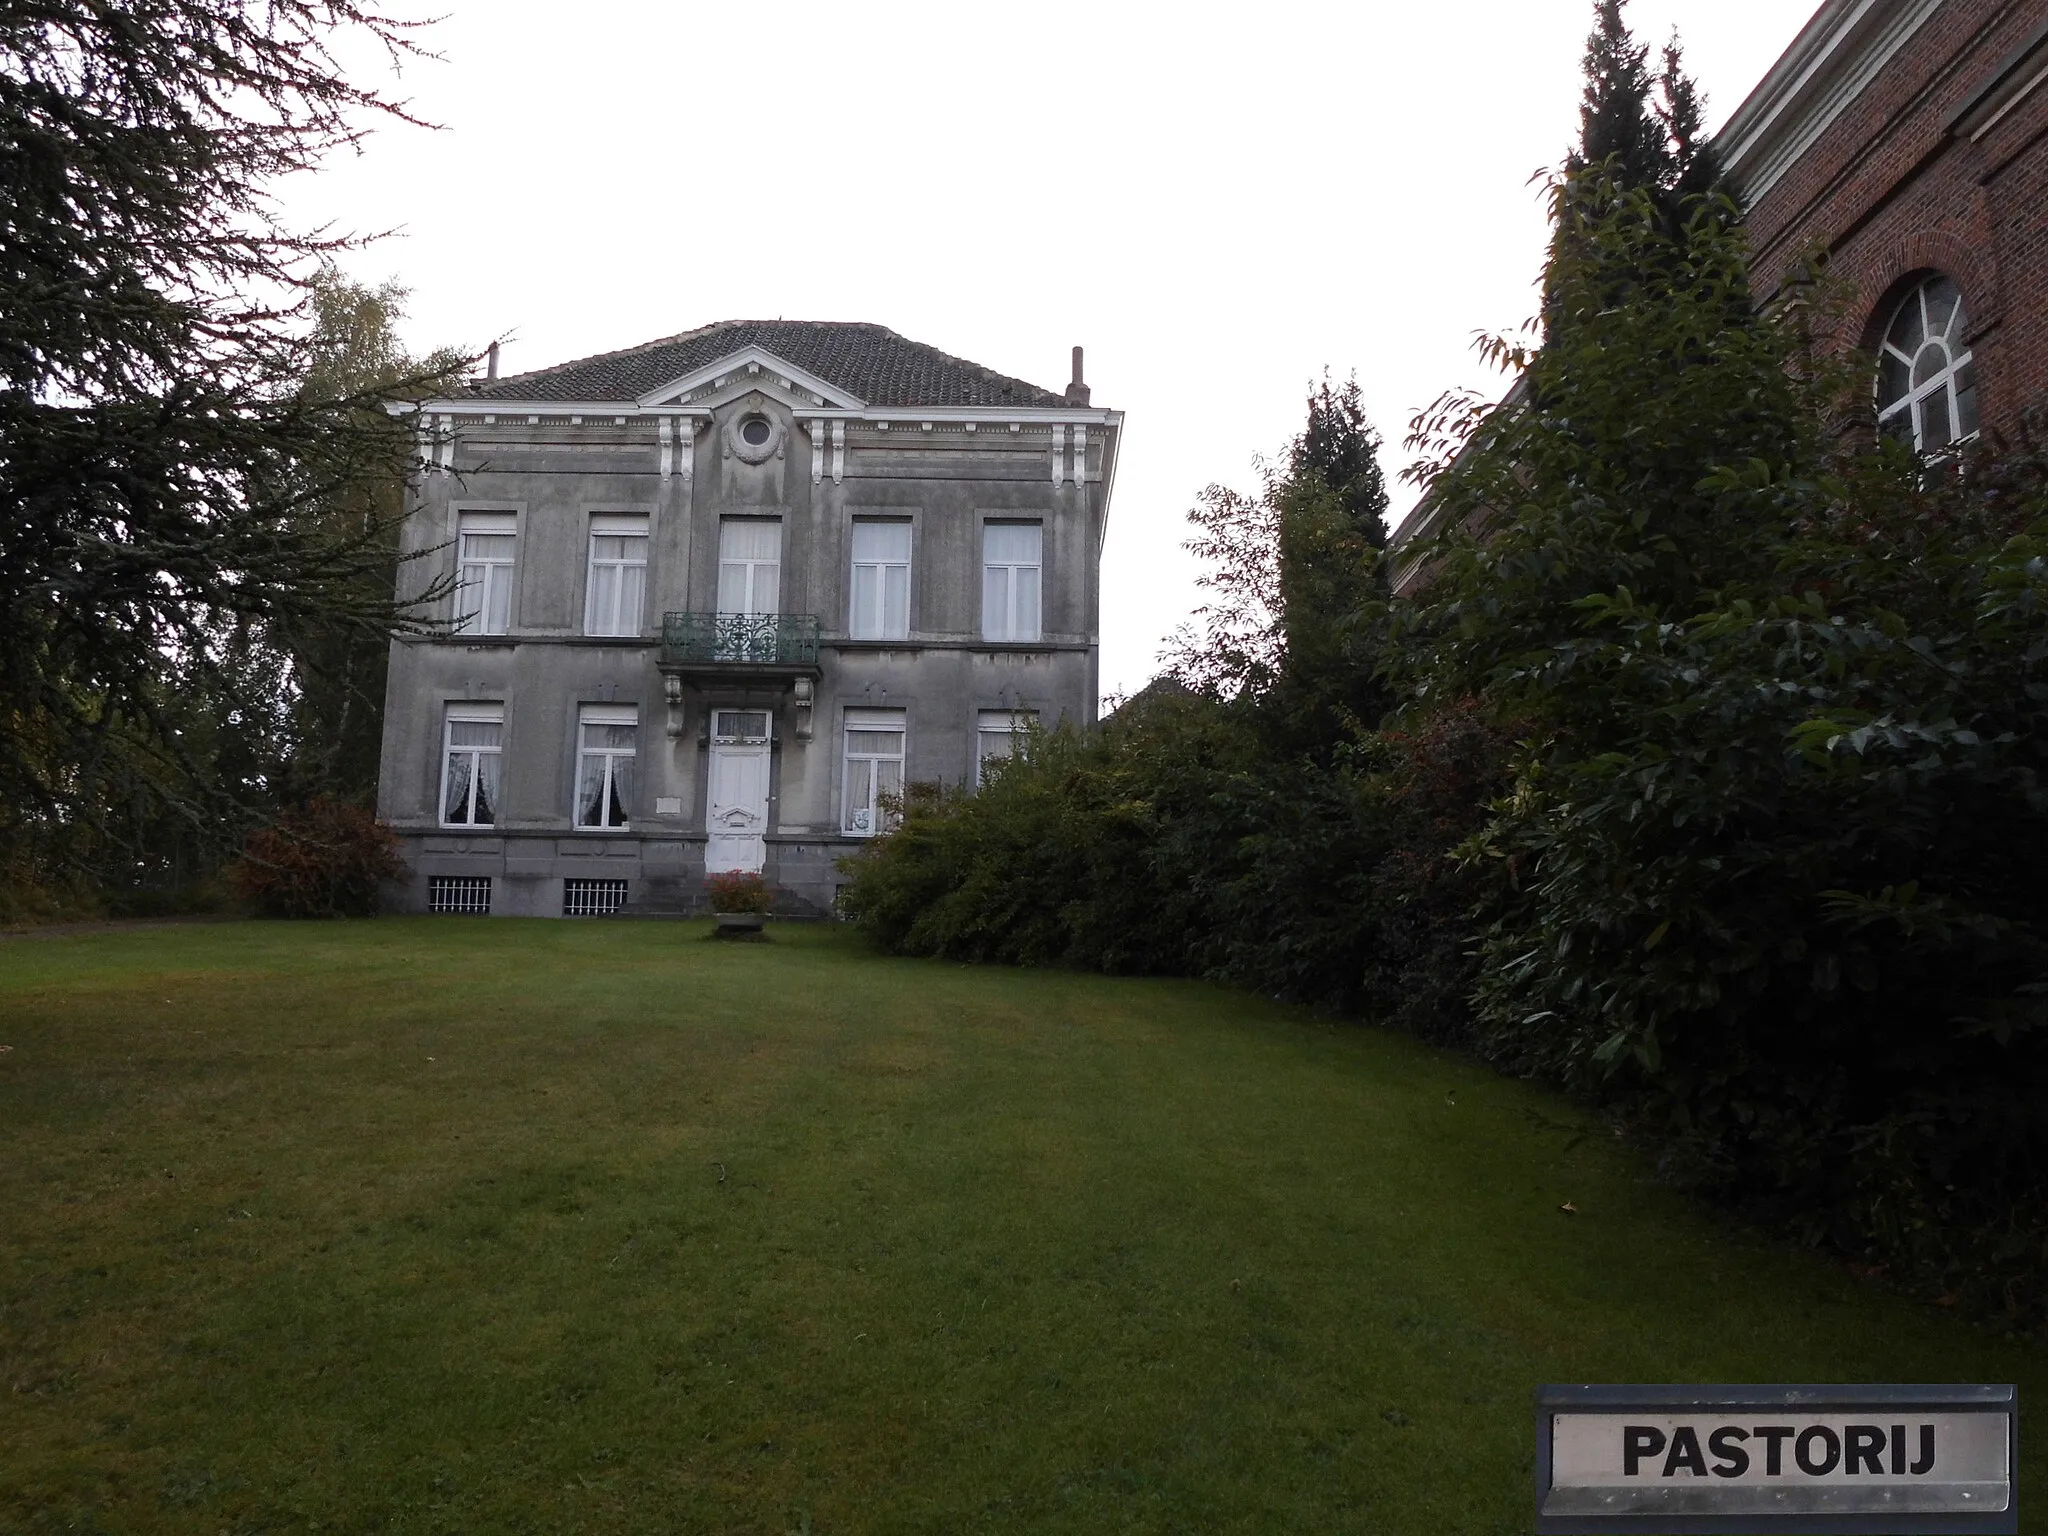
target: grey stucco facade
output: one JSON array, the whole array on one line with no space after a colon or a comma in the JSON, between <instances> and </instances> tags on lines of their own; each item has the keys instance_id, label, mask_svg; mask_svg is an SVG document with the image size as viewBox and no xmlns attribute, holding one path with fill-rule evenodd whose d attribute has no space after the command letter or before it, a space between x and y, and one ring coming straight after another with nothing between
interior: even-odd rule
<instances>
[{"instance_id":1,"label":"grey stucco facade","mask_svg":"<svg viewBox=\"0 0 2048 1536\"><path fill-rule=\"evenodd\" d=\"M1094 720L1098 685L1099 559L1121 428L1120 414L1090 406L1078 380L1061 394L1007 379L870 326L737 322L503 381L421 407L421 465L406 531L402 584L457 583L436 616L460 620L464 631L393 642L378 807L400 835L410 873L396 906L523 915L698 905L707 868L760 869L790 909L827 909L841 880L835 861L879 827L874 801L906 781L970 782L1007 727Z\"/></svg>"}]
</instances>

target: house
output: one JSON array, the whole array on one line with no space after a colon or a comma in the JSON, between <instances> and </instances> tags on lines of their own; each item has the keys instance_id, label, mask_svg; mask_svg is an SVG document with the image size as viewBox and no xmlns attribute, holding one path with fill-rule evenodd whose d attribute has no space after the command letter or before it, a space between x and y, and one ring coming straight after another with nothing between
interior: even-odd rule
<instances>
[{"instance_id":1,"label":"house","mask_svg":"<svg viewBox=\"0 0 2048 1536\"><path fill-rule=\"evenodd\" d=\"M2048 0L1826 0L1715 139L1747 214L1755 294L1768 303L1812 260L1849 291L1849 312L1834 345L1861 350L1868 366L1875 426L1932 454L1987 432L2007 442L2048 395ZM1392 537L1396 592L1414 592L1428 569L1411 555L1442 525L1443 507L1425 496Z\"/></svg>"},{"instance_id":2,"label":"house","mask_svg":"<svg viewBox=\"0 0 2048 1536\"><path fill-rule=\"evenodd\" d=\"M405 532L402 582L444 581L449 632L393 641L378 808L400 837L410 877L399 907L428 911L569 915L696 906L707 872L760 871L794 910L828 908L841 881L836 860L885 828L889 798L911 780L970 783L1032 723L1093 723L1098 687L1099 563L1121 432L1121 413L1091 406L1078 349L1063 393L1009 378L871 324L780 321L723 322L647 344L477 385L420 407L421 463Z\"/></svg>"}]
</instances>

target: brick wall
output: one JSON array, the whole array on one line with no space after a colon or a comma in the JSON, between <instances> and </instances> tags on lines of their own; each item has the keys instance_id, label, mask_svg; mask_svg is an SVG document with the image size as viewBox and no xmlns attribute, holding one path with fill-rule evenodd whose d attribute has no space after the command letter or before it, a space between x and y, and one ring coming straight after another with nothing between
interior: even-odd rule
<instances>
[{"instance_id":1,"label":"brick wall","mask_svg":"<svg viewBox=\"0 0 2048 1536\"><path fill-rule=\"evenodd\" d=\"M1987 129L1982 110L1956 121L2048 25L2048 0L1946 0L1799 160L1754 204L1750 220L1759 293L1772 293L1805 250L1823 249L1829 272L1851 285L1854 297L1842 342L1871 347L1908 280L1930 269L1948 273L1963 291L1986 431L2008 436L2021 410L2048 404L2048 80L2037 86ZM2048 64L2044 53L2009 74L1993 99L2008 96Z\"/></svg>"}]
</instances>

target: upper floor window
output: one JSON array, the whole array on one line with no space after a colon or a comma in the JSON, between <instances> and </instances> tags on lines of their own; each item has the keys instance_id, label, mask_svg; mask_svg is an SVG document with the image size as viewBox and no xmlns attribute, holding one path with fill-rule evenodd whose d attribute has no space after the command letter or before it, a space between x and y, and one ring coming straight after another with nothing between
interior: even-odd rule
<instances>
[{"instance_id":1,"label":"upper floor window","mask_svg":"<svg viewBox=\"0 0 2048 1536\"><path fill-rule=\"evenodd\" d=\"M772 615L779 611L779 590L781 523L779 519L730 517L720 520L718 612L754 616Z\"/></svg>"},{"instance_id":2,"label":"upper floor window","mask_svg":"<svg viewBox=\"0 0 2048 1536\"><path fill-rule=\"evenodd\" d=\"M448 706L444 728L444 769L442 779L441 822L450 826L495 826L498 805L502 756L503 704L464 703Z\"/></svg>"},{"instance_id":3,"label":"upper floor window","mask_svg":"<svg viewBox=\"0 0 2048 1536\"><path fill-rule=\"evenodd\" d=\"M516 544L516 517L509 513L463 512L458 519L458 583L455 599L457 633L495 635L508 633Z\"/></svg>"},{"instance_id":4,"label":"upper floor window","mask_svg":"<svg viewBox=\"0 0 2048 1536\"><path fill-rule=\"evenodd\" d=\"M1933 452L1974 436L1978 429L1976 374L1971 352L1964 343L1966 319L1960 293L1953 280L1938 274L1926 278L1899 304L1881 344L1877 391L1879 430L1909 443L1921 452Z\"/></svg>"},{"instance_id":5,"label":"upper floor window","mask_svg":"<svg viewBox=\"0 0 2048 1536\"><path fill-rule=\"evenodd\" d=\"M862 521L852 524L852 552L850 636L855 639L906 639L909 634L909 586L912 528L908 521Z\"/></svg>"},{"instance_id":6,"label":"upper floor window","mask_svg":"<svg viewBox=\"0 0 2048 1536\"><path fill-rule=\"evenodd\" d=\"M585 633L594 636L636 636L642 631L644 613L648 542L648 519L643 516L596 515L591 518L585 624Z\"/></svg>"},{"instance_id":7,"label":"upper floor window","mask_svg":"<svg viewBox=\"0 0 2048 1536\"><path fill-rule=\"evenodd\" d=\"M1042 527L1036 523L990 523L984 527L984 561L983 638L993 641L1038 641L1041 631Z\"/></svg>"},{"instance_id":8,"label":"upper floor window","mask_svg":"<svg viewBox=\"0 0 2048 1536\"><path fill-rule=\"evenodd\" d=\"M575 825L580 828L622 828L627 826L637 739L637 709L632 706L586 705L580 710Z\"/></svg>"}]
</instances>

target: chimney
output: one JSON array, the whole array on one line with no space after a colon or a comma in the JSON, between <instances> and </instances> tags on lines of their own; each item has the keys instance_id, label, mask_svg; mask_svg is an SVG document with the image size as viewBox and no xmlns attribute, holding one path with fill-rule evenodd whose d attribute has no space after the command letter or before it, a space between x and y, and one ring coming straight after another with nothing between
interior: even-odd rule
<instances>
[{"instance_id":1,"label":"chimney","mask_svg":"<svg viewBox=\"0 0 2048 1536\"><path fill-rule=\"evenodd\" d=\"M495 340L489 344L487 356L487 381L497 380L499 371L500 343Z\"/></svg>"},{"instance_id":2,"label":"chimney","mask_svg":"<svg viewBox=\"0 0 2048 1536\"><path fill-rule=\"evenodd\" d=\"M1083 347L1076 345L1072 350L1072 378L1064 394L1068 404L1076 406L1087 406L1090 402L1090 391L1083 378Z\"/></svg>"}]
</instances>

